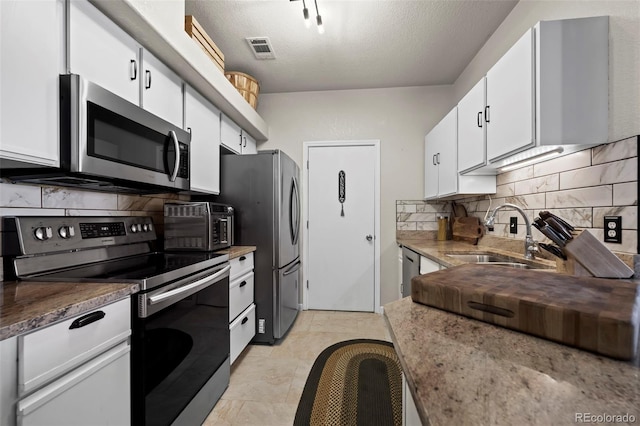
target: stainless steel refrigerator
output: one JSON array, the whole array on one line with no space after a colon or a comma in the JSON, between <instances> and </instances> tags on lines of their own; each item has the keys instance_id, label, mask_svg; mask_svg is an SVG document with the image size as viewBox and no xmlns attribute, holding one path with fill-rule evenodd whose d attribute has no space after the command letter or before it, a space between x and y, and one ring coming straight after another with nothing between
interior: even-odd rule
<instances>
[{"instance_id":1,"label":"stainless steel refrigerator","mask_svg":"<svg viewBox=\"0 0 640 426\"><path fill-rule=\"evenodd\" d=\"M301 263L299 246L300 218L299 166L281 150L270 150L247 155L222 155L221 160L221 194L217 199L234 207L235 245L253 245L257 247L254 257L254 280L257 328L253 342L271 344L285 335L297 316L299 295Z\"/></svg>"}]
</instances>

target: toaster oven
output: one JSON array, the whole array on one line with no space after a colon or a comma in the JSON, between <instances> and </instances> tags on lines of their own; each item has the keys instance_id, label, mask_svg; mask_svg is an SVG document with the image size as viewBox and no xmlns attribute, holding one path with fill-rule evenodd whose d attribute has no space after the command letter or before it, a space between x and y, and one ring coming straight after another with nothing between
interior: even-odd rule
<instances>
[{"instance_id":1,"label":"toaster oven","mask_svg":"<svg viewBox=\"0 0 640 426\"><path fill-rule=\"evenodd\" d=\"M233 207L223 204L208 202L173 202L164 204L164 246L165 250L213 251L230 247L233 243L234 238L233 225L234 212Z\"/></svg>"}]
</instances>

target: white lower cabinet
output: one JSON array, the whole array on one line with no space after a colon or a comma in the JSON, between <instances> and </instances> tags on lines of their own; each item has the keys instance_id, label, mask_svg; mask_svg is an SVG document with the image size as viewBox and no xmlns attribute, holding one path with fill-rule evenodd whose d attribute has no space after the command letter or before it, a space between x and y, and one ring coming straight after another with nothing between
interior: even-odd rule
<instances>
[{"instance_id":1,"label":"white lower cabinet","mask_svg":"<svg viewBox=\"0 0 640 426\"><path fill-rule=\"evenodd\" d=\"M127 298L31 332L0 342L2 377L0 415L0 423L4 425L37 426L129 425L131 421L130 382L130 369L131 301Z\"/></svg>"},{"instance_id":2,"label":"white lower cabinet","mask_svg":"<svg viewBox=\"0 0 640 426\"><path fill-rule=\"evenodd\" d=\"M403 384L403 401L402 405L403 411L403 417L402 422L403 426L421 426L422 424L412 395L410 392L404 373L402 376Z\"/></svg>"},{"instance_id":3,"label":"white lower cabinet","mask_svg":"<svg viewBox=\"0 0 640 426\"><path fill-rule=\"evenodd\" d=\"M233 363L255 335L255 304L252 303L249 307L238 316L230 325L230 361Z\"/></svg>"},{"instance_id":4,"label":"white lower cabinet","mask_svg":"<svg viewBox=\"0 0 640 426\"><path fill-rule=\"evenodd\" d=\"M254 253L253 252L231 259L229 299L230 357L230 361L232 364L253 338L255 336L256 328L255 308L254 299Z\"/></svg>"}]
</instances>

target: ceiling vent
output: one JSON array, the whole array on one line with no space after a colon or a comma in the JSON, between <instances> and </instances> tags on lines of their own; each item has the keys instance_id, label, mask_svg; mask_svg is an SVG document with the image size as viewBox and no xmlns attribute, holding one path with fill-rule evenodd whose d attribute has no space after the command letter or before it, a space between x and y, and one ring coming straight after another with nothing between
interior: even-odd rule
<instances>
[{"instance_id":1,"label":"ceiling vent","mask_svg":"<svg viewBox=\"0 0 640 426\"><path fill-rule=\"evenodd\" d=\"M268 38L269 37L251 37L246 39L254 54L257 59L275 59L275 54Z\"/></svg>"}]
</instances>

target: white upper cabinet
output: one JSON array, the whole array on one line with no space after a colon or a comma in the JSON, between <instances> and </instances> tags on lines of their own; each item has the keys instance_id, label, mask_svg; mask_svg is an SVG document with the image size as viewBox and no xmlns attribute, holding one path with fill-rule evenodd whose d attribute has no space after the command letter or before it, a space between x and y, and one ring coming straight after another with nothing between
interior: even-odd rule
<instances>
[{"instance_id":1,"label":"white upper cabinet","mask_svg":"<svg viewBox=\"0 0 640 426\"><path fill-rule=\"evenodd\" d=\"M221 114L221 124L220 122L221 130L221 145L233 152L237 154L242 154L242 147L241 128L234 122L224 114Z\"/></svg>"},{"instance_id":2,"label":"white upper cabinet","mask_svg":"<svg viewBox=\"0 0 640 426\"><path fill-rule=\"evenodd\" d=\"M241 131L242 143L242 154L253 154L257 153L257 144L255 139L244 130Z\"/></svg>"},{"instance_id":3,"label":"white upper cabinet","mask_svg":"<svg viewBox=\"0 0 640 426\"><path fill-rule=\"evenodd\" d=\"M215 194L220 194L220 112L209 102L191 87L185 84L185 128L191 133L190 154L191 161L190 166L190 183L192 192Z\"/></svg>"},{"instance_id":4,"label":"white upper cabinet","mask_svg":"<svg viewBox=\"0 0 640 426\"><path fill-rule=\"evenodd\" d=\"M15 0L1 0L0 5L0 38L2 47L0 51L0 151L1 165L16 165L12 161L55 167L59 165L59 123L58 113L59 91L59 74L64 71L63 63L64 0L31 1Z\"/></svg>"},{"instance_id":5,"label":"white upper cabinet","mask_svg":"<svg viewBox=\"0 0 640 426\"><path fill-rule=\"evenodd\" d=\"M534 44L533 29L529 29L489 71L486 76L487 100L484 118L487 124L487 156L490 161L535 145L534 132Z\"/></svg>"},{"instance_id":6,"label":"white upper cabinet","mask_svg":"<svg viewBox=\"0 0 640 426\"><path fill-rule=\"evenodd\" d=\"M68 66L69 72L80 75L84 78L98 85L176 125L182 126L183 114L182 79L138 43L134 39L87 1L70 0L67 45L68 43Z\"/></svg>"},{"instance_id":7,"label":"white upper cabinet","mask_svg":"<svg viewBox=\"0 0 640 426\"><path fill-rule=\"evenodd\" d=\"M485 98L485 78L483 77L464 97L458 104L458 172L463 172L475 169L486 164L486 129L484 116L486 103Z\"/></svg>"},{"instance_id":8,"label":"white upper cabinet","mask_svg":"<svg viewBox=\"0 0 640 426\"><path fill-rule=\"evenodd\" d=\"M145 109L171 123L180 126L182 125L183 114L182 95L182 81L179 76L171 70L154 56L149 51L142 49L141 54L141 61L143 66L142 85L142 91L141 106Z\"/></svg>"},{"instance_id":9,"label":"white upper cabinet","mask_svg":"<svg viewBox=\"0 0 640 426\"><path fill-rule=\"evenodd\" d=\"M257 145L256 140L232 120L224 114L221 114L221 145L228 149L230 151L236 154L253 154L257 153Z\"/></svg>"},{"instance_id":10,"label":"white upper cabinet","mask_svg":"<svg viewBox=\"0 0 640 426\"><path fill-rule=\"evenodd\" d=\"M608 142L608 16L540 22L524 34L486 74L486 96L484 108L480 105L482 81L477 84L460 102L459 169L462 173L482 174L497 173L501 167L553 151L564 154ZM481 131L485 131L486 157L481 154L477 144ZM484 123L476 121L482 116Z\"/></svg>"},{"instance_id":11,"label":"white upper cabinet","mask_svg":"<svg viewBox=\"0 0 640 426\"><path fill-rule=\"evenodd\" d=\"M494 175L480 176L461 176L458 172L458 108L454 107L425 137L425 199L431 199L460 194L483 194L496 192L496 179Z\"/></svg>"},{"instance_id":12,"label":"white upper cabinet","mask_svg":"<svg viewBox=\"0 0 640 426\"><path fill-rule=\"evenodd\" d=\"M431 198L455 194L458 186L457 175L457 159L456 155L457 131L457 108L454 108L425 136L425 198Z\"/></svg>"},{"instance_id":13,"label":"white upper cabinet","mask_svg":"<svg viewBox=\"0 0 640 426\"><path fill-rule=\"evenodd\" d=\"M69 72L80 75L84 78L99 85L125 99L135 104L139 104L141 71L140 64L140 45L131 37L87 1L69 0L69 20L67 28L68 68Z\"/></svg>"}]
</instances>

